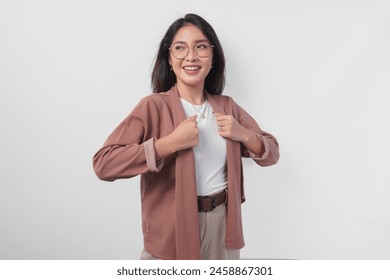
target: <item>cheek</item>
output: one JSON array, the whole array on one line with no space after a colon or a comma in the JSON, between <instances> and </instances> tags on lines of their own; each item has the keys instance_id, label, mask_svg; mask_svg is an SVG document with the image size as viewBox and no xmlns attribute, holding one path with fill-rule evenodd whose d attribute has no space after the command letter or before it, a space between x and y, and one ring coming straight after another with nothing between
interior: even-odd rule
<instances>
[{"instance_id":1,"label":"cheek","mask_svg":"<svg viewBox=\"0 0 390 280\"><path fill-rule=\"evenodd\" d=\"M172 67L173 68L179 67L180 65L180 61L179 61L175 58L171 56L173 55L169 55L168 57L168 61L169 63Z\"/></svg>"},{"instance_id":2,"label":"cheek","mask_svg":"<svg viewBox=\"0 0 390 280\"><path fill-rule=\"evenodd\" d=\"M170 65L174 68L180 68L181 66L181 61L178 60L173 58L174 59L170 58L169 61Z\"/></svg>"},{"instance_id":3,"label":"cheek","mask_svg":"<svg viewBox=\"0 0 390 280\"><path fill-rule=\"evenodd\" d=\"M211 60L207 63L208 74L210 72L213 67L213 64Z\"/></svg>"},{"instance_id":4,"label":"cheek","mask_svg":"<svg viewBox=\"0 0 390 280\"><path fill-rule=\"evenodd\" d=\"M176 62L172 62L171 67L173 71L175 74L176 75L178 71L182 70L181 69L181 65Z\"/></svg>"}]
</instances>

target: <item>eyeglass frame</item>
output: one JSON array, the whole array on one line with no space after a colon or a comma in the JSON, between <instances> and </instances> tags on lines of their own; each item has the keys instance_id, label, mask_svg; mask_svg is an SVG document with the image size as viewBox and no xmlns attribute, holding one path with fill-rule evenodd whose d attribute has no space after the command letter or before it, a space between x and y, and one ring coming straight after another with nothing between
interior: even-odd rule
<instances>
[{"instance_id":1,"label":"eyeglass frame","mask_svg":"<svg viewBox=\"0 0 390 280\"><path fill-rule=\"evenodd\" d=\"M168 49L173 56L177 59L179 60L183 60L187 57L189 53L191 48L193 48L196 55L197 56L201 58L205 58L210 56L211 55L205 56L199 56L197 52L196 47L197 46L203 43L205 43L209 44L212 50L215 46L213 45L209 42L205 40L197 43L195 45L191 46L184 42L176 42L169 47ZM174 55L171 49L176 44L182 44L187 46L187 51L186 55L182 58L179 58Z\"/></svg>"}]
</instances>

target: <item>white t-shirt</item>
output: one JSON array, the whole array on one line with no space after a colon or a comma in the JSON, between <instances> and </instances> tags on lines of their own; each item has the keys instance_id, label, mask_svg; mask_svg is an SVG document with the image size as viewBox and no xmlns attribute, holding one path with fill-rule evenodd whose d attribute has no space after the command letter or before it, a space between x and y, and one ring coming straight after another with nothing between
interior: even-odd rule
<instances>
[{"instance_id":1,"label":"white t-shirt","mask_svg":"<svg viewBox=\"0 0 390 280\"><path fill-rule=\"evenodd\" d=\"M197 194L200 196L210 195L218 192L222 190L227 186L226 169L226 158L227 154L226 147L226 142L224 138L218 134L217 128L217 124L211 105L206 101L201 105L194 105L182 98L180 98L184 111L187 117L198 115L197 121L199 132L199 144L193 148L195 160L196 183L197 187ZM200 117L202 113L206 117L204 118Z\"/></svg>"}]
</instances>

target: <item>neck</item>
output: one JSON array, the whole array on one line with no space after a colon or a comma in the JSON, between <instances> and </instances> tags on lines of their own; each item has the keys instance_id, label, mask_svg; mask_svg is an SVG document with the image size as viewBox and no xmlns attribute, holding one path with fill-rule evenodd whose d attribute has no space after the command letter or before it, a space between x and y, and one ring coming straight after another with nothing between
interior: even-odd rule
<instances>
[{"instance_id":1,"label":"neck","mask_svg":"<svg viewBox=\"0 0 390 280\"><path fill-rule=\"evenodd\" d=\"M181 84L177 84L177 87L180 97L191 103L195 105L199 105L203 104L205 99L204 94L203 85L201 86L193 87Z\"/></svg>"}]
</instances>

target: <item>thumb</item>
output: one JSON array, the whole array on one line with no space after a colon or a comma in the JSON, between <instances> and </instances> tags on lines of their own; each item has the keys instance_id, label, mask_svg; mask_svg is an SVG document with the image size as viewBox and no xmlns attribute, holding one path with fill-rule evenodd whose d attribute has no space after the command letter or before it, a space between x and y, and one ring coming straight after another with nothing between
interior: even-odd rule
<instances>
[{"instance_id":1,"label":"thumb","mask_svg":"<svg viewBox=\"0 0 390 280\"><path fill-rule=\"evenodd\" d=\"M197 114L196 114L192 116L187 118L186 120L196 120L198 116Z\"/></svg>"}]
</instances>

